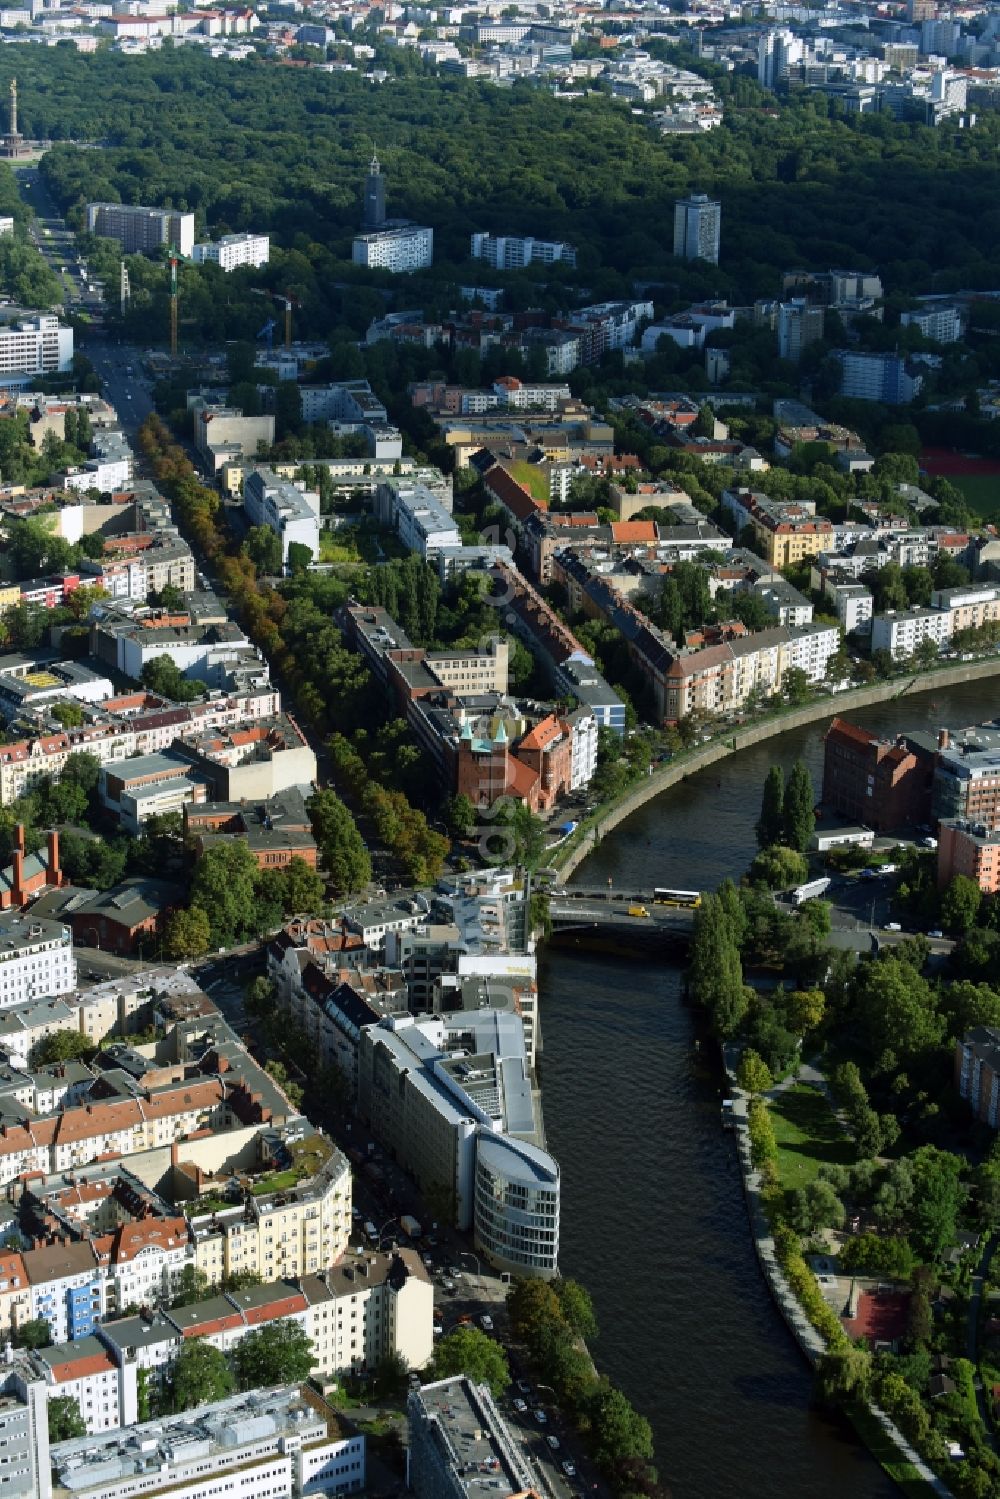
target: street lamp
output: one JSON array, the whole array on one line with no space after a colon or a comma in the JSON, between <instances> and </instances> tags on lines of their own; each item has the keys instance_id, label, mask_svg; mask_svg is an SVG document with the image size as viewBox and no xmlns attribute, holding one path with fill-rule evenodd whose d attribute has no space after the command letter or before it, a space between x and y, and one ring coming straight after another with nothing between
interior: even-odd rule
<instances>
[{"instance_id":1,"label":"street lamp","mask_svg":"<svg viewBox=\"0 0 1000 1499\"><path fill-rule=\"evenodd\" d=\"M381 1252L382 1242L382 1236L386 1228L391 1224L397 1222L396 1216L393 1216L386 1220L378 1230L377 1235L377 1244L379 1252Z\"/></svg>"},{"instance_id":2,"label":"street lamp","mask_svg":"<svg viewBox=\"0 0 1000 1499\"><path fill-rule=\"evenodd\" d=\"M476 1267L476 1274L479 1285L479 1289L483 1290L482 1281L482 1277L479 1257L469 1250L458 1251L458 1258L468 1257L474 1260Z\"/></svg>"}]
</instances>

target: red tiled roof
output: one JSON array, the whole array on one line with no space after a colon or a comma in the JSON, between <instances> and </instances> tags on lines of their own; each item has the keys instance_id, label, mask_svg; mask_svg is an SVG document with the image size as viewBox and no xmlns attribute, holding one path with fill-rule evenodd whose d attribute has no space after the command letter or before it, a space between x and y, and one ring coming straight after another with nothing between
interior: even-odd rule
<instances>
[{"instance_id":1,"label":"red tiled roof","mask_svg":"<svg viewBox=\"0 0 1000 1499\"><path fill-rule=\"evenodd\" d=\"M613 522L611 526L612 538L615 543L655 543L657 536L657 530L656 523L651 520L641 521Z\"/></svg>"},{"instance_id":2,"label":"red tiled roof","mask_svg":"<svg viewBox=\"0 0 1000 1499\"><path fill-rule=\"evenodd\" d=\"M113 1372L117 1367L109 1353L101 1353L70 1359L64 1363L52 1365L53 1378L57 1383L61 1383L88 1377L96 1374Z\"/></svg>"}]
</instances>

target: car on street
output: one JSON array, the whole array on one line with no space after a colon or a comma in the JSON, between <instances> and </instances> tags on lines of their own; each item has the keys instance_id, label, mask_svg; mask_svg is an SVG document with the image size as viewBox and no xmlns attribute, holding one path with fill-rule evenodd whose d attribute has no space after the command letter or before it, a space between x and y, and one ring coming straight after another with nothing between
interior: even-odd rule
<instances>
[{"instance_id":1,"label":"car on street","mask_svg":"<svg viewBox=\"0 0 1000 1499\"><path fill-rule=\"evenodd\" d=\"M538 1408L533 1412L536 1422L540 1425L546 1425L548 1420L546 1412L542 1408Z\"/></svg>"},{"instance_id":2,"label":"car on street","mask_svg":"<svg viewBox=\"0 0 1000 1499\"><path fill-rule=\"evenodd\" d=\"M561 1464L561 1468L564 1475L568 1478L574 1478L576 1475L576 1468L572 1461L568 1460L564 1460Z\"/></svg>"},{"instance_id":3,"label":"car on street","mask_svg":"<svg viewBox=\"0 0 1000 1499\"><path fill-rule=\"evenodd\" d=\"M483 1330L488 1333L493 1331L493 1321L490 1315L484 1313L480 1318L480 1324Z\"/></svg>"},{"instance_id":4,"label":"car on street","mask_svg":"<svg viewBox=\"0 0 1000 1499\"><path fill-rule=\"evenodd\" d=\"M514 1411L521 1415L526 1413L528 1408L526 1403L521 1397L515 1397L512 1402Z\"/></svg>"},{"instance_id":5,"label":"car on street","mask_svg":"<svg viewBox=\"0 0 1000 1499\"><path fill-rule=\"evenodd\" d=\"M942 929L932 929L927 934L930 939L942 939L944 935Z\"/></svg>"},{"instance_id":6,"label":"car on street","mask_svg":"<svg viewBox=\"0 0 1000 1499\"><path fill-rule=\"evenodd\" d=\"M443 1325L438 1322L434 1322L432 1328L433 1336L437 1337L443 1335Z\"/></svg>"},{"instance_id":7,"label":"car on street","mask_svg":"<svg viewBox=\"0 0 1000 1499\"><path fill-rule=\"evenodd\" d=\"M551 1450L558 1451L560 1445L558 1437L551 1433L546 1436L546 1441Z\"/></svg>"},{"instance_id":8,"label":"car on street","mask_svg":"<svg viewBox=\"0 0 1000 1499\"><path fill-rule=\"evenodd\" d=\"M532 1390L530 1383L526 1380L522 1379L518 1379L516 1387L521 1394L527 1397L530 1397Z\"/></svg>"}]
</instances>

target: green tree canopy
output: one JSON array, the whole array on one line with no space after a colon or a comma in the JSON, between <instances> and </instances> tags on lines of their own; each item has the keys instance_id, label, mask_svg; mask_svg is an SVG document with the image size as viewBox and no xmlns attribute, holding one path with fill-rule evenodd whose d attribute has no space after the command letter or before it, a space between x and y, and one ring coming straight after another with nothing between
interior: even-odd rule
<instances>
[{"instance_id":1,"label":"green tree canopy","mask_svg":"<svg viewBox=\"0 0 1000 1499\"><path fill-rule=\"evenodd\" d=\"M265 1325L248 1334L234 1348L232 1356L233 1371L239 1388L244 1390L282 1384L298 1384L307 1379L315 1361L312 1342L302 1328L290 1320L284 1319Z\"/></svg>"},{"instance_id":2,"label":"green tree canopy","mask_svg":"<svg viewBox=\"0 0 1000 1499\"><path fill-rule=\"evenodd\" d=\"M69 1396L55 1396L49 1398L47 1409L49 1443L56 1443L87 1435L87 1427L76 1399Z\"/></svg>"},{"instance_id":3,"label":"green tree canopy","mask_svg":"<svg viewBox=\"0 0 1000 1499\"><path fill-rule=\"evenodd\" d=\"M756 833L758 844L763 849L782 842L784 830L784 774L781 766L776 764L771 766L765 779L760 815L756 825Z\"/></svg>"},{"instance_id":4,"label":"green tree canopy","mask_svg":"<svg viewBox=\"0 0 1000 1499\"><path fill-rule=\"evenodd\" d=\"M807 767L802 760L797 760L793 766L785 789L782 815L783 819L784 841L787 846L804 853L809 849L815 828L814 802L815 798L811 778Z\"/></svg>"},{"instance_id":5,"label":"green tree canopy","mask_svg":"<svg viewBox=\"0 0 1000 1499\"><path fill-rule=\"evenodd\" d=\"M165 1397L168 1408L174 1412L190 1410L224 1399L234 1392L235 1384L231 1370L223 1353L203 1339L184 1340L165 1380Z\"/></svg>"},{"instance_id":6,"label":"green tree canopy","mask_svg":"<svg viewBox=\"0 0 1000 1499\"><path fill-rule=\"evenodd\" d=\"M331 790L323 790L316 793L309 802L309 813L315 838L319 847L323 866L333 889L339 895L348 894L362 888L371 881L371 863L368 851L351 814L339 796Z\"/></svg>"},{"instance_id":7,"label":"green tree canopy","mask_svg":"<svg viewBox=\"0 0 1000 1499\"><path fill-rule=\"evenodd\" d=\"M506 1355L498 1343L478 1328L468 1326L460 1327L437 1343L434 1355L434 1370L436 1378L444 1378L463 1373L477 1383L486 1383L497 1398L502 1396L510 1384L510 1373Z\"/></svg>"},{"instance_id":8,"label":"green tree canopy","mask_svg":"<svg viewBox=\"0 0 1000 1499\"><path fill-rule=\"evenodd\" d=\"M743 1053L737 1071L737 1081L743 1090L751 1094L759 1094L767 1092L773 1086L773 1078L763 1058L753 1048L746 1048Z\"/></svg>"}]
</instances>

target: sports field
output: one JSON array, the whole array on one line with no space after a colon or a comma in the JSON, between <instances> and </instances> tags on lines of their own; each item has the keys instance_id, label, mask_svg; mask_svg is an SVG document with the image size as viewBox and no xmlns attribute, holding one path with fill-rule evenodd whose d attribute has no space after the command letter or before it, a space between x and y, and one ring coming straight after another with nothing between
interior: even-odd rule
<instances>
[{"instance_id":1,"label":"sports field","mask_svg":"<svg viewBox=\"0 0 1000 1499\"><path fill-rule=\"evenodd\" d=\"M920 462L921 468L930 475L943 476L962 491L972 509L986 519L1000 512L1000 460L993 458L982 458L972 455L944 449L927 448L921 453Z\"/></svg>"}]
</instances>

